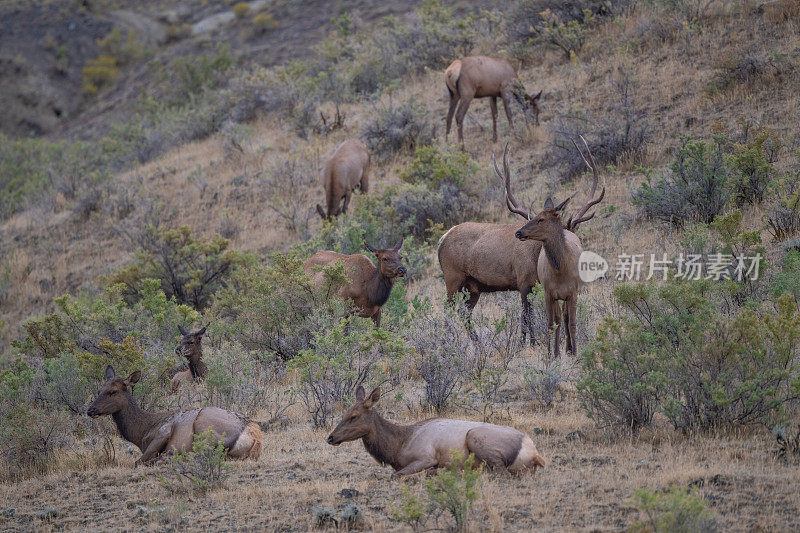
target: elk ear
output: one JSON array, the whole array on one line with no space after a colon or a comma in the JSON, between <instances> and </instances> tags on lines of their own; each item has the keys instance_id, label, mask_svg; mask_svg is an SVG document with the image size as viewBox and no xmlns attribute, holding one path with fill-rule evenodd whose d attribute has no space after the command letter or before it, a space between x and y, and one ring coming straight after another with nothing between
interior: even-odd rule
<instances>
[{"instance_id":1,"label":"elk ear","mask_svg":"<svg viewBox=\"0 0 800 533\"><path fill-rule=\"evenodd\" d=\"M571 199L572 198L571 196L569 197L557 206L555 208L556 211L561 211L565 208L567 204Z\"/></svg>"},{"instance_id":2,"label":"elk ear","mask_svg":"<svg viewBox=\"0 0 800 533\"><path fill-rule=\"evenodd\" d=\"M194 335L201 336L206 332L208 326L209 325L205 326Z\"/></svg>"},{"instance_id":3,"label":"elk ear","mask_svg":"<svg viewBox=\"0 0 800 533\"><path fill-rule=\"evenodd\" d=\"M403 244L404 240L400 240L398 244L393 248L395 251L400 250Z\"/></svg>"},{"instance_id":4,"label":"elk ear","mask_svg":"<svg viewBox=\"0 0 800 533\"><path fill-rule=\"evenodd\" d=\"M136 383L140 380L141 376L141 372L142 371L138 370L134 372L133 372L125 382L126 386L128 386L132 385Z\"/></svg>"},{"instance_id":5,"label":"elk ear","mask_svg":"<svg viewBox=\"0 0 800 533\"><path fill-rule=\"evenodd\" d=\"M365 398L365 390L363 386L359 386L356 391L356 401L360 402L364 400Z\"/></svg>"},{"instance_id":6,"label":"elk ear","mask_svg":"<svg viewBox=\"0 0 800 533\"><path fill-rule=\"evenodd\" d=\"M547 198L544 205L544 209L553 209L554 207L554 203L552 199L553 198Z\"/></svg>"},{"instance_id":7,"label":"elk ear","mask_svg":"<svg viewBox=\"0 0 800 533\"><path fill-rule=\"evenodd\" d=\"M380 387L376 387L370 394L366 401L364 403L364 408L371 408L380 398Z\"/></svg>"},{"instance_id":8,"label":"elk ear","mask_svg":"<svg viewBox=\"0 0 800 533\"><path fill-rule=\"evenodd\" d=\"M542 94L542 90L540 90L540 92L532 98L532 102L537 102L540 98Z\"/></svg>"},{"instance_id":9,"label":"elk ear","mask_svg":"<svg viewBox=\"0 0 800 533\"><path fill-rule=\"evenodd\" d=\"M178 325L178 329L181 335L186 336L187 334L186 332L181 325Z\"/></svg>"},{"instance_id":10,"label":"elk ear","mask_svg":"<svg viewBox=\"0 0 800 533\"><path fill-rule=\"evenodd\" d=\"M371 246L365 241L365 248L369 251L376 254L377 250Z\"/></svg>"},{"instance_id":11,"label":"elk ear","mask_svg":"<svg viewBox=\"0 0 800 533\"><path fill-rule=\"evenodd\" d=\"M105 379L107 380L115 378L115 372L112 366L109 364L106 369L105 372Z\"/></svg>"}]
</instances>

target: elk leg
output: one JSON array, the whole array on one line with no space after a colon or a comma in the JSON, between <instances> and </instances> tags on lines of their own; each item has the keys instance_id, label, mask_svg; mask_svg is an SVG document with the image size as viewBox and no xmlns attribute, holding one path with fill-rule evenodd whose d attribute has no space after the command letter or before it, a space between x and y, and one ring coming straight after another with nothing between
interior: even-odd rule
<instances>
[{"instance_id":1,"label":"elk leg","mask_svg":"<svg viewBox=\"0 0 800 533\"><path fill-rule=\"evenodd\" d=\"M528 333L531 347L535 345L534 331L532 318L531 315L531 306L528 297L532 291L532 287L525 287L519 292L521 293L522 307L522 339L524 344L526 335Z\"/></svg>"},{"instance_id":2,"label":"elk leg","mask_svg":"<svg viewBox=\"0 0 800 533\"><path fill-rule=\"evenodd\" d=\"M508 92L502 92L501 97L503 103L504 109L509 125L509 130L513 130L513 121L512 116L510 111L509 98Z\"/></svg>"},{"instance_id":3,"label":"elk leg","mask_svg":"<svg viewBox=\"0 0 800 533\"><path fill-rule=\"evenodd\" d=\"M497 97L493 96L490 99L490 106L492 118L493 128L493 142L497 142Z\"/></svg>"},{"instance_id":4,"label":"elk leg","mask_svg":"<svg viewBox=\"0 0 800 533\"><path fill-rule=\"evenodd\" d=\"M462 150L464 150L463 131L463 121L473 97L473 95L463 95L458 107L456 114L456 120L458 132L459 141L461 144Z\"/></svg>"},{"instance_id":5,"label":"elk leg","mask_svg":"<svg viewBox=\"0 0 800 533\"><path fill-rule=\"evenodd\" d=\"M159 430L154 438L147 447L142 456L135 462L135 466L145 465L153 461L164 449L171 435L171 432L168 433L164 431Z\"/></svg>"},{"instance_id":6,"label":"elk leg","mask_svg":"<svg viewBox=\"0 0 800 533\"><path fill-rule=\"evenodd\" d=\"M411 475L437 466L438 462L435 457L431 458L425 458L414 461L403 468L393 473L391 477L393 479L397 479L403 476Z\"/></svg>"},{"instance_id":7,"label":"elk leg","mask_svg":"<svg viewBox=\"0 0 800 533\"><path fill-rule=\"evenodd\" d=\"M565 330L567 337L567 351L574 355L577 354L576 331L576 316L577 298L574 296L565 301L564 306L564 314Z\"/></svg>"},{"instance_id":8,"label":"elk leg","mask_svg":"<svg viewBox=\"0 0 800 533\"><path fill-rule=\"evenodd\" d=\"M560 353L560 336L562 321L562 314L561 307L558 301L552 301L551 308L553 312L553 316L555 323L555 330L554 353L555 357L558 357Z\"/></svg>"},{"instance_id":9,"label":"elk leg","mask_svg":"<svg viewBox=\"0 0 800 533\"><path fill-rule=\"evenodd\" d=\"M369 184L368 169L364 169L360 181L359 187L362 193L363 194L367 194L369 190Z\"/></svg>"},{"instance_id":10,"label":"elk leg","mask_svg":"<svg viewBox=\"0 0 800 533\"><path fill-rule=\"evenodd\" d=\"M547 351L548 357L552 354L551 349L551 332L553 327L554 317L554 302L551 298L547 297L545 300L545 310L547 317L547 332L546 336L547 342Z\"/></svg>"},{"instance_id":11,"label":"elk leg","mask_svg":"<svg viewBox=\"0 0 800 533\"><path fill-rule=\"evenodd\" d=\"M345 214L347 210L351 196L352 193L347 193L344 197L343 208L342 206L341 214Z\"/></svg>"},{"instance_id":12,"label":"elk leg","mask_svg":"<svg viewBox=\"0 0 800 533\"><path fill-rule=\"evenodd\" d=\"M450 100L449 107L446 122L446 133L445 140L451 131L452 120L455 110L460 98L460 96L456 94L452 94Z\"/></svg>"},{"instance_id":13,"label":"elk leg","mask_svg":"<svg viewBox=\"0 0 800 533\"><path fill-rule=\"evenodd\" d=\"M382 309L378 308L377 312L372 316L372 319L374 323L376 329L380 328L381 313Z\"/></svg>"}]
</instances>

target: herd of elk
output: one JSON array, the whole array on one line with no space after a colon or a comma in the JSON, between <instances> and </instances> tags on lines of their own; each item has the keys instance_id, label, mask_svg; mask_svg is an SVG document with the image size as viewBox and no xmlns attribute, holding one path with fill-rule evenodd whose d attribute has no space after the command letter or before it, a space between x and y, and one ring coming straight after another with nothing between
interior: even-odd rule
<instances>
[{"instance_id":1,"label":"herd of elk","mask_svg":"<svg viewBox=\"0 0 800 533\"><path fill-rule=\"evenodd\" d=\"M248 421L243 415L215 407L207 407L181 411L154 413L143 410L131 394L131 388L141 377L141 371L135 371L126 379L117 378L112 366L108 365L105 374L105 382L98 391L95 399L87 410L87 415L94 417L111 415L121 436L138 447L143 452L134 465L148 464L165 452L180 453L191 449L194 436L211 430L214 438L224 444L228 458L258 460L262 450L263 434L258 424Z\"/></svg>"},{"instance_id":2,"label":"herd of elk","mask_svg":"<svg viewBox=\"0 0 800 533\"><path fill-rule=\"evenodd\" d=\"M396 279L405 275L407 271L403 265L400 253L402 240L396 247L385 249L375 249L365 242L365 247L376 256L378 263L377 267L363 254L346 255L331 251L319 251L309 258L303 267L306 273L319 288L325 285L325 275L321 267L328 266L340 260L344 263L349 282L342 285L337 294L344 300L351 300L360 317L373 319L376 327L380 327L381 309L389 297Z\"/></svg>"},{"instance_id":3,"label":"herd of elk","mask_svg":"<svg viewBox=\"0 0 800 533\"><path fill-rule=\"evenodd\" d=\"M581 282L578 273L578 258L582 251L580 241L573 232L579 224L592 218L594 214L586 216L587 210L601 201L605 193L605 186L598 198L594 198L598 182L598 171L592 155L584 140L590 163L575 144L583 161L593 173L593 182L589 198L578 214L562 224L560 216L569 199L556 206L548 198L542 212L533 217L519 206L511 191L508 145L504 150L502 174L493 155L495 171L504 182L507 206L511 212L523 217L529 222L521 229L514 225L468 222L453 227L439 240L438 258L444 277L448 299L452 300L455 294L461 291L469 293L466 302L468 312L472 312L482 293L501 291L519 291L521 295L523 334L527 331L531 345L535 340L528 295L536 284L541 282L544 288L548 328L557 322L555 353L559 353L559 335L562 312L555 303L564 301L568 351L576 353L575 326L576 295Z\"/></svg>"},{"instance_id":4,"label":"herd of elk","mask_svg":"<svg viewBox=\"0 0 800 533\"><path fill-rule=\"evenodd\" d=\"M178 328L182 338L175 350L175 354L186 357L188 364L188 369L176 372L171 379L171 393L177 393L182 383L202 382L208 376L208 369L202 360L202 338L206 331L207 326L195 332L190 333L185 330L179 324Z\"/></svg>"},{"instance_id":5,"label":"herd of elk","mask_svg":"<svg viewBox=\"0 0 800 533\"><path fill-rule=\"evenodd\" d=\"M482 56L470 56L452 62L445 71L445 80L450 96L449 108L446 123L446 136L449 135L454 112L458 131L458 140L464 149L463 132L463 121L473 98L490 98L490 103L493 127L493 142L497 142L497 97L502 100L509 127L514 127L510 107L512 97L526 110L531 112L537 126L539 111L538 104L542 91L532 97L526 92L515 71L506 59Z\"/></svg>"},{"instance_id":6,"label":"herd of elk","mask_svg":"<svg viewBox=\"0 0 800 533\"><path fill-rule=\"evenodd\" d=\"M364 143L356 139L350 139L340 144L326 163L323 174L327 212L317 203L317 211L323 219L329 219L346 212L355 187L359 187L362 193L367 193L369 186L369 174L370 156Z\"/></svg>"},{"instance_id":7,"label":"herd of elk","mask_svg":"<svg viewBox=\"0 0 800 533\"><path fill-rule=\"evenodd\" d=\"M356 392L356 403L345 411L340 422L326 440L330 444L338 447L341 443L361 439L368 453L381 464L387 464L394 468L393 478L410 475L422 471L446 466L452 460L452 451L460 451L464 459L473 453L476 460L493 470L503 471L515 474L545 466L546 462L538 452L530 437L511 427L479 422L437 418L427 420L410 425L399 425L386 420L372 408L380 397L380 388L375 388L368 397L363 387L359 386Z\"/></svg>"}]
</instances>

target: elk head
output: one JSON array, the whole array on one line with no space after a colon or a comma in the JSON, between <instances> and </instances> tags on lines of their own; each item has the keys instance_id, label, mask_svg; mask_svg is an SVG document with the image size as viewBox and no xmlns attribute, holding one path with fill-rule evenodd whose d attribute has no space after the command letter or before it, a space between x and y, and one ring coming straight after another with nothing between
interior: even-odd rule
<instances>
[{"instance_id":1,"label":"elk head","mask_svg":"<svg viewBox=\"0 0 800 533\"><path fill-rule=\"evenodd\" d=\"M408 272L402 263L402 257L400 253L400 249L402 245L402 240L396 247L387 249L376 249L365 242L366 249L373 253L378 260L378 267L383 277L389 279L393 279L397 277L402 277Z\"/></svg>"},{"instance_id":2,"label":"elk head","mask_svg":"<svg viewBox=\"0 0 800 533\"><path fill-rule=\"evenodd\" d=\"M94 418L105 415L112 415L126 406L128 402L128 391L130 387L139 381L142 373L138 370L134 372L126 379L122 379L116 378L115 372L112 366L108 365L105 372L105 382L96 393L96 398L90 405L87 410L87 415Z\"/></svg>"},{"instance_id":3,"label":"elk head","mask_svg":"<svg viewBox=\"0 0 800 533\"><path fill-rule=\"evenodd\" d=\"M373 413L370 408L380 399L380 387L376 387L367 398L363 386L359 386L356 391L356 403L344 413L340 422L327 439L327 443L335 446L367 436L374 427Z\"/></svg>"},{"instance_id":4,"label":"elk head","mask_svg":"<svg viewBox=\"0 0 800 533\"><path fill-rule=\"evenodd\" d=\"M179 331L183 337L175 349L175 353L178 355L183 355L188 358L192 354L196 352L200 346L202 338L207 329L208 325L204 327L196 332L192 333L187 332L182 326L178 325Z\"/></svg>"},{"instance_id":5,"label":"elk head","mask_svg":"<svg viewBox=\"0 0 800 533\"><path fill-rule=\"evenodd\" d=\"M537 127L539 124L539 114L540 112L538 104L540 98L542 94L541 90L537 95L533 96L533 97L526 93L525 93L523 97L525 101L528 105L528 107L534 118L534 123Z\"/></svg>"},{"instance_id":6,"label":"elk head","mask_svg":"<svg viewBox=\"0 0 800 533\"><path fill-rule=\"evenodd\" d=\"M562 228L573 232L580 224L593 218L595 211L587 216L586 212L603 199L605 192L605 182L599 197L594 198L599 179L596 163L585 139L581 135L580 137L586 149L587 156L585 156L573 139L572 142L584 163L593 172L593 181L588 200L576 215L569 218L565 225L561 223L561 214L572 197L568 198L556 206L550 197L545 203L544 208L536 217L532 217L529 212L520 207L511 191L510 178L509 151L508 144L505 145L503 161L503 173L499 168L495 156L492 156L495 172L504 181L506 197L506 205L511 212L520 215L529 222L514 234L520 240L534 239L545 243L548 235L553 235Z\"/></svg>"}]
</instances>

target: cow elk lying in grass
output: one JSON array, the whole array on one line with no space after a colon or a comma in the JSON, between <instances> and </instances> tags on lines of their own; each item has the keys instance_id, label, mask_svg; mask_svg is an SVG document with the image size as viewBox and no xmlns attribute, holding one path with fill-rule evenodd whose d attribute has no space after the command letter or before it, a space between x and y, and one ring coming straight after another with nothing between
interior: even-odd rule
<instances>
[{"instance_id":1,"label":"cow elk lying in grass","mask_svg":"<svg viewBox=\"0 0 800 533\"><path fill-rule=\"evenodd\" d=\"M137 446L144 453L134 464L147 464L165 452L181 453L191 449L195 435L212 430L215 439L222 442L229 458L258 460L262 450L263 434L257 423L248 421L243 415L214 407L207 407L183 411L152 413L141 409L131 394L131 387L140 380L141 372L137 371L126 379L118 379L110 364L105 371L105 382L97 392L97 396L87 410L87 414L92 417L111 415L122 437Z\"/></svg>"},{"instance_id":2,"label":"cow elk lying in grass","mask_svg":"<svg viewBox=\"0 0 800 533\"><path fill-rule=\"evenodd\" d=\"M492 469L515 474L545 466L546 462L538 452L530 437L513 428L486 423L439 418L431 419L405 426L391 423L371 409L380 397L380 388L375 388L367 398L363 387L359 386L356 392L356 403L344 413L340 422L327 439L328 444L336 446L342 443L361 439L367 451L381 464L388 464L394 468L393 479L430 469L447 466L452 457L452 450L458 450L464 458L473 453L477 461Z\"/></svg>"},{"instance_id":3,"label":"cow elk lying in grass","mask_svg":"<svg viewBox=\"0 0 800 533\"><path fill-rule=\"evenodd\" d=\"M585 216L588 209L601 201L605 193L605 185L597 199L595 194L599 179L597 165L585 140L581 137L587 153L586 157L574 141L572 142L584 163L593 172L593 181L589 197L579 212L564 224L561 218L564 209L571 197L556 206L551 198L546 199L544 210L533 217L518 204L511 191L507 145L504 154L504 166L502 174L493 155L495 171L505 184L507 206L510 211L525 218L528 222L514 234L519 241L534 241L542 244L543 253L539 253L536 263L538 280L542 283L545 294L545 308L548 319L548 353L550 349L549 334L555 323L555 356L559 355L559 344L562 316L564 320L567 352L577 353L576 336L576 323L577 293L582 283L579 275L578 262L583 249L580 240L573 232L581 223L590 220L595 213ZM563 307L559 307L559 302L563 302Z\"/></svg>"},{"instance_id":4,"label":"cow elk lying in grass","mask_svg":"<svg viewBox=\"0 0 800 533\"><path fill-rule=\"evenodd\" d=\"M183 337L174 352L180 356L184 356L188 362L188 369L175 373L171 380L171 393L177 393L182 383L202 382L208 376L208 369L202 360L202 337L206 331L207 326L193 333L189 333L179 325L179 331Z\"/></svg>"},{"instance_id":5,"label":"cow elk lying in grass","mask_svg":"<svg viewBox=\"0 0 800 533\"><path fill-rule=\"evenodd\" d=\"M446 124L446 136L449 135L453 116L455 112L459 141L464 149L463 132L463 121L473 98L489 97L493 124L493 142L497 142L497 98L501 97L509 126L513 128L513 123L510 107L510 101L512 97L527 111L531 112L537 126L539 113L538 103L542 92L532 97L527 93L513 68L505 59L482 56L471 56L452 62L445 71L445 80L450 96L450 101Z\"/></svg>"},{"instance_id":6,"label":"cow elk lying in grass","mask_svg":"<svg viewBox=\"0 0 800 533\"><path fill-rule=\"evenodd\" d=\"M400 253L402 242L395 247L387 249L376 249L365 243L366 248L375 255L379 263L377 267L363 254L346 255L331 251L319 251L309 258L303 267L306 273L319 288L325 285L325 275L320 268L341 260L344 264L350 282L343 284L339 291L339 296L346 300L351 300L360 317L373 319L376 327L380 327L381 308L389 297L396 278L406 275L406 269L403 265Z\"/></svg>"},{"instance_id":7,"label":"cow elk lying in grass","mask_svg":"<svg viewBox=\"0 0 800 533\"><path fill-rule=\"evenodd\" d=\"M370 162L370 156L366 146L360 141L356 139L350 139L340 144L325 166L323 175L326 200L327 212L317 203L317 211L323 219L329 219L347 211L352 194L356 187L359 187L362 193L368 193L369 183L368 175Z\"/></svg>"}]
</instances>

